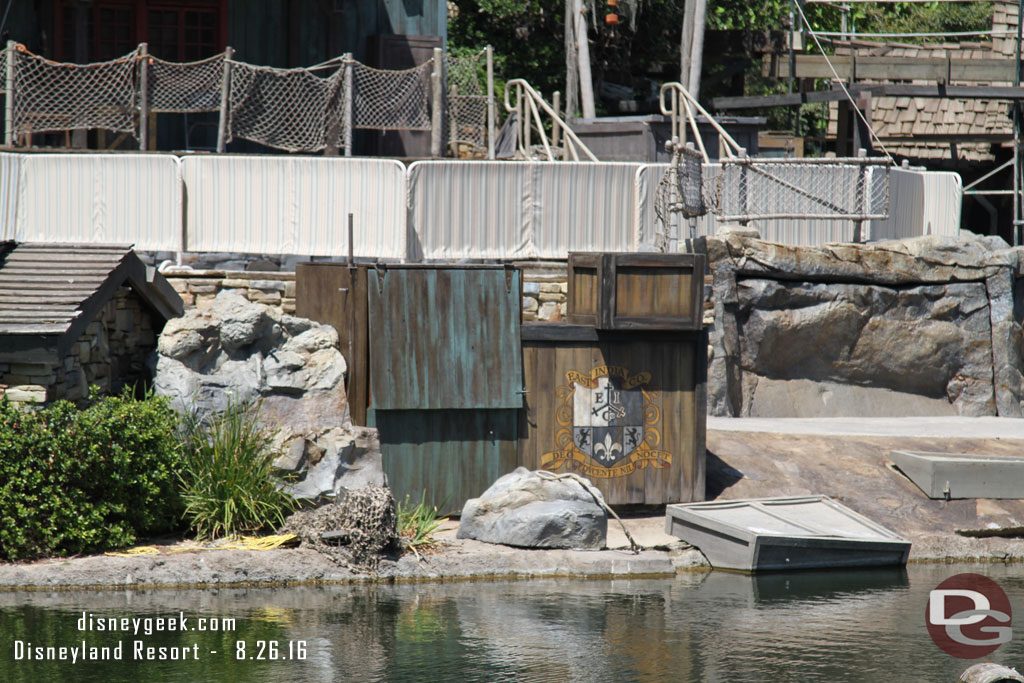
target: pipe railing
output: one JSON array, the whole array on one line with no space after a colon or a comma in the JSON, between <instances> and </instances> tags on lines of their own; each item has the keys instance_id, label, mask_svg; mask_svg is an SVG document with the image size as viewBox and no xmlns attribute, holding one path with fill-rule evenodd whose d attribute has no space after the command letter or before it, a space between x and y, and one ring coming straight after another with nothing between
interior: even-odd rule
<instances>
[{"instance_id":1,"label":"pipe railing","mask_svg":"<svg viewBox=\"0 0 1024 683\"><path fill-rule=\"evenodd\" d=\"M698 127L695 112L706 119L719 135L719 154L730 159L745 156L743 148L732 138L713 116L702 107L679 82L670 82L662 85L659 92L659 106L662 114L671 117L672 139L678 138L681 144L686 144L686 133L685 124L689 124L698 147L706 163L710 163L710 158L704 146ZM681 116L686 119L681 121Z\"/></svg>"},{"instance_id":2,"label":"pipe railing","mask_svg":"<svg viewBox=\"0 0 1024 683\"><path fill-rule=\"evenodd\" d=\"M536 130L544 150L545 155L549 161L556 161L554 150L559 148L559 141L563 150L558 156L565 161L570 157L574 161L580 161L580 152L590 161L597 162L597 158L558 114L529 83L522 79L514 79L507 82L504 97L504 102L507 112L517 114L517 138L518 152L528 159L532 153L531 135ZM554 134L550 140L543 124L542 113L547 115L550 119ZM515 103L510 102L510 93L515 90Z\"/></svg>"}]
</instances>

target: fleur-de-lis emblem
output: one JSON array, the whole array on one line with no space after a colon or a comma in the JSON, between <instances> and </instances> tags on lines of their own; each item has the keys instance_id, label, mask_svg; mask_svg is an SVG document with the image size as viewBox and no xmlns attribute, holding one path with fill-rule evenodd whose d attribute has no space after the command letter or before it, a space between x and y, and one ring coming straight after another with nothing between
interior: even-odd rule
<instances>
[{"instance_id":1,"label":"fleur-de-lis emblem","mask_svg":"<svg viewBox=\"0 0 1024 683\"><path fill-rule=\"evenodd\" d=\"M622 452L622 446L614 442L610 434L606 434L603 442L594 443L594 454L600 459L606 461L613 461L616 459L615 452Z\"/></svg>"}]
</instances>

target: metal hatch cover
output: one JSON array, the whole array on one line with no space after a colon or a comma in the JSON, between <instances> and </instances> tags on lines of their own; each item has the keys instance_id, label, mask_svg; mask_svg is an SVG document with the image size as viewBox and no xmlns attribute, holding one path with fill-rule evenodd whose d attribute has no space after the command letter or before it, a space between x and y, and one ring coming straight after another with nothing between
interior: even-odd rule
<instances>
[{"instance_id":1,"label":"metal hatch cover","mask_svg":"<svg viewBox=\"0 0 1024 683\"><path fill-rule=\"evenodd\" d=\"M815 496L751 499L669 505L666 510L666 532L700 548L714 568L751 572L762 571L822 568L902 565L906 563L911 543L899 535L825 496Z\"/></svg>"}]
</instances>

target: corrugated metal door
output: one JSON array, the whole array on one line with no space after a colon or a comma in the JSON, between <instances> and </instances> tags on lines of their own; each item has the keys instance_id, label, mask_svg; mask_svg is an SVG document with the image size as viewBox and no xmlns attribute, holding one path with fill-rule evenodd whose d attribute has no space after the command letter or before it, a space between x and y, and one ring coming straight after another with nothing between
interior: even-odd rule
<instances>
[{"instance_id":1,"label":"corrugated metal door","mask_svg":"<svg viewBox=\"0 0 1024 683\"><path fill-rule=\"evenodd\" d=\"M425 490L427 501L450 511L459 511L466 499L477 496L499 476L516 468L518 409L523 405L520 324L521 278L518 270L499 266L456 267L402 266L369 270L367 281L370 334L372 421L379 430L385 471L397 500L409 495L418 502Z\"/></svg>"}]
</instances>

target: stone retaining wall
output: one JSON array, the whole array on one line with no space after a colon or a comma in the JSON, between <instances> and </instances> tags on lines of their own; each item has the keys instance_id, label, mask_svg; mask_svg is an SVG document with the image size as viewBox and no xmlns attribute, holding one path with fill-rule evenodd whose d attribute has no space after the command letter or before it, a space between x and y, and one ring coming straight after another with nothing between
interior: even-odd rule
<instances>
[{"instance_id":1,"label":"stone retaining wall","mask_svg":"<svg viewBox=\"0 0 1024 683\"><path fill-rule=\"evenodd\" d=\"M949 415L1021 417L1024 392L1021 319L1024 315L1022 288L1022 249L1011 249L998 238L971 237L963 242L927 237L902 241L798 247L763 242L746 232L705 240L713 279L714 326L711 331L712 352L709 367L709 412L714 415L780 417Z\"/></svg>"},{"instance_id":2,"label":"stone retaining wall","mask_svg":"<svg viewBox=\"0 0 1024 683\"><path fill-rule=\"evenodd\" d=\"M209 305L220 291L231 290L252 302L265 304L277 308L283 313L293 314L295 310L295 272L264 272L207 270L177 271L170 269L163 273L184 301L186 308L203 308ZM566 314L567 286L564 271L560 274L525 274L523 286L523 321L564 321Z\"/></svg>"},{"instance_id":3,"label":"stone retaining wall","mask_svg":"<svg viewBox=\"0 0 1024 683\"><path fill-rule=\"evenodd\" d=\"M44 402L62 399L77 401L87 397L89 386L97 385L105 393L117 393L126 385L149 382L146 359L156 346L158 327L157 318L131 289L122 289L108 302L101 312L58 363L0 363L0 393L17 402Z\"/></svg>"}]
</instances>

